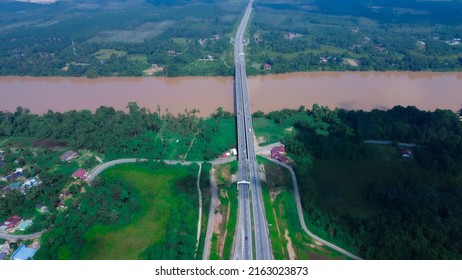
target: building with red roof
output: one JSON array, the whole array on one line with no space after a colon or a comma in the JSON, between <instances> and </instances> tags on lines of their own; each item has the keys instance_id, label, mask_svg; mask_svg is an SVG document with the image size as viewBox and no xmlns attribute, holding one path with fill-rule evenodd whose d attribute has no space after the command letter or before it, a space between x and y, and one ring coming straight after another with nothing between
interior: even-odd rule
<instances>
[{"instance_id":1,"label":"building with red roof","mask_svg":"<svg viewBox=\"0 0 462 280\"><path fill-rule=\"evenodd\" d=\"M408 158L412 157L412 151L408 149L406 149L402 147L399 148L401 155L402 153L402 157L404 157Z\"/></svg>"},{"instance_id":2,"label":"building with red roof","mask_svg":"<svg viewBox=\"0 0 462 280\"><path fill-rule=\"evenodd\" d=\"M8 219L4 221L4 223L0 226L1 230L6 230L14 228L21 220L23 218L17 215L15 215L8 218Z\"/></svg>"},{"instance_id":3,"label":"building with red roof","mask_svg":"<svg viewBox=\"0 0 462 280\"><path fill-rule=\"evenodd\" d=\"M271 151L271 158L273 158L285 163L287 163L290 161L285 155L286 153L285 146L283 145L279 146L277 146L272 148Z\"/></svg>"},{"instance_id":4,"label":"building with red roof","mask_svg":"<svg viewBox=\"0 0 462 280\"><path fill-rule=\"evenodd\" d=\"M72 177L76 179L79 178L83 180L85 180L87 178L88 174L86 170L84 169L79 169L73 173Z\"/></svg>"}]
</instances>

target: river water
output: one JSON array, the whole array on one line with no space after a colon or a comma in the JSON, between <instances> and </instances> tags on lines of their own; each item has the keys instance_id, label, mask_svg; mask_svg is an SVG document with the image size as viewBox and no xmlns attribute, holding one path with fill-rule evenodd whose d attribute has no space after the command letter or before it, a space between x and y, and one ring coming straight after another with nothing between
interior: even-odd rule
<instances>
[{"instance_id":1,"label":"river water","mask_svg":"<svg viewBox=\"0 0 462 280\"><path fill-rule=\"evenodd\" d=\"M425 110L444 109L459 110L462 106L462 73L404 72L307 72L263 76L249 77L249 88L252 110L270 111L285 108L297 108L302 105L309 108L315 103L333 108L359 109L368 110L375 108L387 109L397 105L412 105ZM0 110L14 111L17 106L28 108L34 113L42 114L50 110L62 112L72 110L88 109L92 111L102 105L124 110L128 102L136 101L140 106L156 111L158 105L165 112L179 113L187 109L199 109L202 116L208 116L220 106L229 111L233 111L233 83L230 77L130 78L101 78L97 79L50 77L37 78L27 77L0 77Z\"/></svg>"}]
</instances>

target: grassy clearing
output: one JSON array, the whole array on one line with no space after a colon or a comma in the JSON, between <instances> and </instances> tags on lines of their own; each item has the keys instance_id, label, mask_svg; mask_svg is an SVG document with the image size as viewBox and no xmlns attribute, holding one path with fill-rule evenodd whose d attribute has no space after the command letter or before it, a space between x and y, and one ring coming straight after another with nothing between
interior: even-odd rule
<instances>
[{"instance_id":1,"label":"grassy clearing","mask_svg":"<svg viewBox=\"0 0 462 280\"><path fill-rule=\"evenodd\" d=\"M120 51L113 49L102 49L92 54L98 59L103 60L109 60L112 55L114 55L117 57L121 57L126 55L127 53L127 51Z\"/></svg>"},{"instance_id":2,"label":"grassy clearing","mask_svg":"<svg viewBox=\"0 0 462 280\"><path fill-rule=\"evenodd\" d=\"M188 43L188 39L187 38L183 38L175 37L170 39L173 40L171 41L177 44L184 45L186 45Z\"/></svg>"},{"instance_id":3,"label":"grassy clearing","mask_svg":"<svg viewBox=\"0 0 462 280\"><path fill-rule=\"evenodd\" d=\"M85 246L81 254L82 259L139 259L141 253L150 245L161 240L165 237L167 224L169 220L172 207L177 204L177 199L175 187L176 182L185 177L188 173L186 167L170 167L153 170L146 166L142 166L135 164L127 164L113 167L105 171L104 173L127 181L134 185L141 193L141 211L135 216L130 224L123 226L94 226L85 235Z\"/></svg>"},{"instance_id":4,"label":"grassy clearing","mask_svg":"<svg viewBox=\"0 0 462 280\"><path fill-rule=\"evenodd\" d=\"M128 56L128 60L140 62L144 63L147 62L147 56L145 55L141 55L133 54L135 55L130 55Z\"/></svg>"},{"instance_id":5,"label":"grassy clearing","mask_svg":"<svg viewBox=\"0 0 462 280\"><path fill-rule=\"evenodd\" d=\"M258 141L261 146L265 145L279 141L285 137L285 136L291 132L291 127L283 127L275 123L271 120L266 118L253 118L253 124L256 135Z\"/></svg>"}]
</instances>

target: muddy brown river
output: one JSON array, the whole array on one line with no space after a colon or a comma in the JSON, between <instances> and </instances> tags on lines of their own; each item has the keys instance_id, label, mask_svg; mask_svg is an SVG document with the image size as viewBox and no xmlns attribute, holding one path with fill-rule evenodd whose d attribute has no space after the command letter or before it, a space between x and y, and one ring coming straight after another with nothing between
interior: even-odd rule
<instances>
[{"instance_id":1,"label":"muddy brown river","mask_svg":"<svg viewBox=\"0 0 462 280\"><path fill-rule=\"evenodd\" d=\"M359 109L368 110L375 108L390 108L396 105L412 105L425 110L433 110L437 108L456 110L462 108L462 73L404 72L309 72L249 77L249 91L253 111L260 110L265 112L285 108L297 108L302 105L309 108L315 103L333 108ZM25 77L0 77L0 110L14 111L17 106L28 108L34 113L40 114L51 110L60 112L85 109L94 110L100 106L109 106L123 110L129 102L135 101L142 107L155 111L159 105L163 112L167 111L174 113L182 112L186 109L199 109L202 116L208 116L220 106L229 111L233 111L233 89L232 78L214 77L148 78L101 78L97 79L50 77L37 78Z\"/></svg>"}]
</instances>

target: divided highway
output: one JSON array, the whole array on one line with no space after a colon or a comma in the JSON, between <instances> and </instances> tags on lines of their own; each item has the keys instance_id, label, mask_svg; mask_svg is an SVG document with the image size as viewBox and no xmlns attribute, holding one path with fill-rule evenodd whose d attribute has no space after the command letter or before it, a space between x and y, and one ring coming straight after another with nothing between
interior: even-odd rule
<instances>
[{"instance_id":1,"label":"divided highway","mask_svg":"<svg viewBox=\"0 0 462 280\"><path fill-rule=\"evenodd\" d=\"M238 153L238 176L239 204L238 221L234 245L234 259L254 259L263 260L272 259L272 255L267 222L266 219L263 204L254 145L253 140L252 121L248 91L244 47L244 34L252 9L253 0L249 0L244 15L236 33L234 53L235 61L235 107L237 119ZM253 251L255 247L255 255Z\"/></svg>"}]
</instances>

